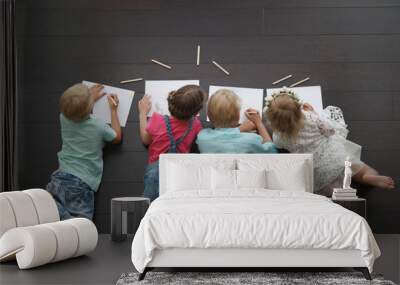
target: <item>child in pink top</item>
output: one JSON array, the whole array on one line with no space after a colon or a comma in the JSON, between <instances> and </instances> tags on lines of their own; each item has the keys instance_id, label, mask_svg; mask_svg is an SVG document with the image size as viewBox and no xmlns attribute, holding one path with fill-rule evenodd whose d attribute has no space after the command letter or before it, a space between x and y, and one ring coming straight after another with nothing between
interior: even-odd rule
<instances>
[{"instance_id":1,"label":"child in pink top","mask_svg":"<svg viewBox=\"0 0 400 285\"><path fill-rule=\"evenodd\" d=\"M158 113L154 113L147 123L146 132L152 136L152 142L148 148L148 163L151 164L158 161L159 155L163 153L167 153L170 148L170 140L167 134L166 124L165 121L165 117ZM192 118L192 129L177 147L177 152L182 153L189 153L193 142L196 138L202 127L201 123L198 118ZM188 129L190 121L179 120L174 117L169 117L169 121L171 126L174 137L179 138L183 136Z\"/></svg>"},{"instance_id":2,"label":"child in pink top","mask_svg":"<svg viewBox=\"0 0 400 285\"><path fill-rule=\"evenodd\" d=\"M186 153L190 152L191 147L202 127L200 121L196 116L202 108L206 96L205 92L195 85L187 85L175 91L170 92L168 99L168 105L170 116L154 113L147 122L147 115L151 108L151 103L148 96L144 96L139 102L138 109L139 107L140 133L143 144L148 145L148 165L145 172L144 181L144 197L148 197L152 201L159 196L159 172L158 165L159 155L163 153Z\"/></svg>"}]
</instances>

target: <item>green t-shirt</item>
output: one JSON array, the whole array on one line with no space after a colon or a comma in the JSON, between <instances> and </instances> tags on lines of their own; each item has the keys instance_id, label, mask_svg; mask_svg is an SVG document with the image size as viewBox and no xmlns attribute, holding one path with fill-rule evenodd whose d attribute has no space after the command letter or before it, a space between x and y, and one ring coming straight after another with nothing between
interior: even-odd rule
<instances>
[{"instance_id":1,"label":"green t-shirt","mask_svg":"<svg viewBox=\"0 0 400 285\"><path fill-rule=\"evenodd\" d=\"M69 173L78 177L83 181L90 186L93 191L97 191L102 178L103 166L102 150L104 146L104 142L109 142L115 139L116 135L115 131L108 125L102 121L91 117L79 123L74 122L68 119L61 113L60 118L62 142L62 148L60 152L58 152L59 168L62 171Z\"/></svg>"}]
</instances>

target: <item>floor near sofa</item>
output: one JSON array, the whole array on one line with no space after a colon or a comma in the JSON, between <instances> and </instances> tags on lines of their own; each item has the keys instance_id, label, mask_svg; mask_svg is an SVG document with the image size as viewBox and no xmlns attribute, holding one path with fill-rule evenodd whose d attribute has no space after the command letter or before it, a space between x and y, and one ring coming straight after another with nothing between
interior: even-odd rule
<instances>
[{"instance_id":1,"label":"floor near sofa","mask_svg":"<svg viewBox=\"0 0 400 285\"><path fill-rule=\"evenodd\" d=\"M121 274L125 272L134 271L134 268L130 260L130 255L131 239L124 242L116 243L111 241L110 235L106 234L100 234L97 249L87 256L84 256L28 270L19 270L15 262L11 262L0 265L0 285L35 284L111 284L115 284Z\"/></svg>"},{"instance_id":2,"label":"floor near sofa","mask_svg":"<svg viewBox=\"0 0 400 285\"><path fill-rule=\"evenodd\" d=\"M115 284L122 273L135 271L130 260L130 252L131 240L119 243L111 242L110 235L103 234L99 236L99 241L97 249L88 256L80 257L73 259L28 270L19 270L15 262L11 262L0 265L0 284L4 285L29 284ZM375 270L378 273L384 274L385 278L393 281L399 284L400 260L400 235L375 235L382 252L382 257L377 260Z\"/></svg>"}]
</instances>

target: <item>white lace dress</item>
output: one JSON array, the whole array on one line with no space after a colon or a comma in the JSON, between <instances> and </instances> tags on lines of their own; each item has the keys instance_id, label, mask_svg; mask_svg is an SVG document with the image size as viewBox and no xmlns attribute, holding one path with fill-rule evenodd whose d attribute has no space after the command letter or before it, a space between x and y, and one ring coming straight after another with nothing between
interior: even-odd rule
<instances>
[{"instance_id":1,"label":"white lace dress","mask_svg":"<svg viewBox=\"0 0 400 285\"><path fill-rule=\"evenodd\" d=\"M324 109L323 114L318 114L313 111L303 111L304 119L304 126L300 131L296 140L292 141L285 139L275 132L273 135L273 141L279 148L283 148L293 153L313 153L314 161L314 192L330 196L333 187L341 187L340 185L344 170L344 163L346 157L350 157L352 164L353 176L363 165L360 159L361 153L361 146L354 143L346 139L348 132L341 109L333 106L329 106Z\"/></svg>"}]
</instances>

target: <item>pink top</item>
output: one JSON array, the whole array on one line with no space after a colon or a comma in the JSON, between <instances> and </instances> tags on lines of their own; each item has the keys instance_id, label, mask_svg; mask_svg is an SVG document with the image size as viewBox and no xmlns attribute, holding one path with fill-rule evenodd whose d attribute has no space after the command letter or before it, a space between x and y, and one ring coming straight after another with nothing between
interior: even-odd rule
<instances>
[{"instance_id":1,"label":"pink top","mask_svg":"<svg viewBox=\"0 0 400 285\"><path fill-rule=\"evenodd\" d=\"M170 142L168 136L165 122L163 116L158 113L154 113L149 120L147 125L146 130L152 137L152 141L148 149L148 162L151 163L158 161L160 154L167 152L170 146ZM201 131L202 127L200 120L196 117L193 122L192 130L178 146L177 148L180 153L189 153L193 142L196 138L198 133ZM170 116L169 118L170 120L172 132L175 140L179 139L185 132L187 129L190 121L182 121Z\"/></svg>"}]
</instances>

